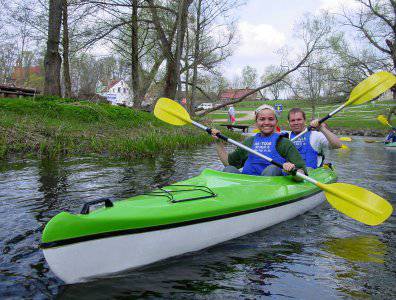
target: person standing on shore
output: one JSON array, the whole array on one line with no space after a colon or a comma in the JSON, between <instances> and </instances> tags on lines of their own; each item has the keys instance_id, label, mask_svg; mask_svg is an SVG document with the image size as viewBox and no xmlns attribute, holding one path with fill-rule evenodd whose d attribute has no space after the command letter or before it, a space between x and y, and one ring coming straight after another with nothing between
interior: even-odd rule
<instances>
[{"instance_id":1,"label":"person standing on shore","mask_svg":"<svg viewBox=\"0 0 396 300\"><path fill-rule=\"evenodd\" d=\"M318 119L316 119L311 121L310 126L319 131L309 131L293 142L306 163L307 167L315 169L318 167L318 156L324 157L324 151L328 149L334 149L341 148L342 144L338 137L328 129L327 125L319 123ZM306 129L306 116L304 111L299 108L292 108L288 114L288 121L291 131L288 133L290 140ZM324 159L322 159L321 165Z\"/></svg>"},{"instance_id":2,"label":"person standing on shore","mask_svg":"<svg viewBox=\"0 0 396 300\"><path fill-rule=\"evenodd\" d=\"M228 117L229 121L231 124L235 124L236 120L235 115L235 110L232 104L231 104L228 111Z\"/></svg>"}]
</instances>

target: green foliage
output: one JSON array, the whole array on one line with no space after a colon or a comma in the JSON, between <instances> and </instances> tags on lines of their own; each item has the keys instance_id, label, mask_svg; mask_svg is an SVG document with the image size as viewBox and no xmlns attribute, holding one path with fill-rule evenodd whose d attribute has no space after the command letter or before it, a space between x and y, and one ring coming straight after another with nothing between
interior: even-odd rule
<instances>
[{"instance_id":1,"label":"green foliage","mask_svg":"<svg viewBox=\"0 0 396 300\"><path fill-rule=\"evenodd\" d=\"M59 155L74 154L89 154L94 153L126 158L131 158L151 156L183 147L188 148L204 143L208 144L214 141L209 135L190 126L177 127L166 124L149 113L128 108L71 99L62 99L54 97L35 97L37 98L10 99L4 98L0 100L0 158L13 153L21 153L27 155L34 153L39 156L55 157Z\"/></svg>"}]
</instances>

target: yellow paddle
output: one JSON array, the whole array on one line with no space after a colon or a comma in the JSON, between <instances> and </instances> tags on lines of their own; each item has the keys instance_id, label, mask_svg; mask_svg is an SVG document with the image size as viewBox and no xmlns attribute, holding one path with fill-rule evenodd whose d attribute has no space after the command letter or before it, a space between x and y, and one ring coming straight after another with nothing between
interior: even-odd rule
<instances>
[{"instance_id":1,"label":"yellow paddle","mask_svg":"<svg viewBox=\"0 0 396 300\"><path fill-rule=\"evenodd\" d=\"M339 137L340 141L343 141L350 142L353 140L349 137L340 137L340 139Z\"/></svg>"},{"instance_id":2,"label":"yellow paddle","mask_svg":"<svg viewBox=\"0 0 396 300\"><path fill-rule=\"evenodd\" d=\"M391 125L388 121L386 117L383 115L379 115L377 118L378 121L382 124L390 127L394 130L396 130L396 128Z\"/></svg>"},{"instance_id":3,"label":"yellow paddle","mask_svg":"<svg viewBox=\"0 0 396 300\"><path fill-rule=\"evenodd\" d=\"M367 102L380 95L396 84L396 77L392 74L388 72L383 71L373 74L361 82L353 89L347 102L343 104L323 118L319 120L319 125L340 111L345 107L349 105L359 105ZM308 131L313 128L309 125L306 129L290 140L294 141Z\"/></svg>"},{"instance_id":4,"label":"yellow paddle","mask_svg":"<svg viewBox=\"0 0 396 300\"><path fill-rule=\"evenodd\" d=\"M382 223L392 214L393 208L386 200L375 194L363 188L349 184L341 183L325 184L317 181L305 175L294 171L293 174L305 180L310 182L323 190L327 199L332 206L348 216L365 224L372 225L377 225ZM157 102L154 109L154 115L165 122L175 125L182 125L191 124L211 134L212 130L205 126L192 120L186 110L179 103L167 98L160 98ZM221 139L237 146L272 163L282 169L282 164L281 164L262 154L250 148L219 133L216 135Z\"/></svg>"}]
</instances>

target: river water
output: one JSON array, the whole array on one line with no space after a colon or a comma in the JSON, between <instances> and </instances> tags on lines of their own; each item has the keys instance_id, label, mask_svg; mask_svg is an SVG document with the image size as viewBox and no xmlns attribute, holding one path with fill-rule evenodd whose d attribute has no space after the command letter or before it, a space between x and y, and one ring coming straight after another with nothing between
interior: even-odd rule
<instances>
[{"instance_id":1,"label":"river water","mask_svg":"<svg viewBox=\"0 0 396 300\"><path fill-rule=\"evenodd\" d=\"M105 159L101 157L87 157L70 158L54 161L31 159L11 159L0 162L0 299L47 299L51 298L70 299L121 299L144 298L211 299L258 299L266 297L274 299L366 299L371 298L396 299L396 218L394 213L388 221L378 227L370 227L352 220L330 207L327 202L306 214L264 230L198 252L167 260L144 268L87 283L66 285L49 270L39 246L42 230L51 217L62 211L79 212L84 202L103 197L121 199L199 174L205 167L221 169L213 145L192 151L179 151L170 156L132 162ZM363 138L355 137L348 145L352 151L332 151L328 156L328 160L333 162L339 175L339 181L358 185L370 190L389 200L395 207L396 201L395 165L396 151L384 150L381 143L364 143Z\"/></svg>"}]
</instances>

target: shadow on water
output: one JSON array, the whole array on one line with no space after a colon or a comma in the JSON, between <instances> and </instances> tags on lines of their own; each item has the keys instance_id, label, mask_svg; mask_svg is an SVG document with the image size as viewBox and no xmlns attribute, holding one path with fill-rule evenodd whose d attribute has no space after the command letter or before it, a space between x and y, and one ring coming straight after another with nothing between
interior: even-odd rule
<instances>
[{"instance_id":1,"label":"shadow on water","mask_svg":"<svg viewBox=\"0 0 396 300\"><path fill-rule=\"evenodd\" d=\"M229 241L208 249L174 258L137 270L133 270L87 283L64 285L49 269L39 248L41 233L45 225L53 216L62 211L79 212L84 202L104 197L114 200L122 199L197 175L205 168L222 169L213 146L190 151L180 151L173 154L152 159L127 162L96 157L82 157L59 160L18 160L0 161L0 250L0 298L46 298L75 299L83 297L88 299L131 298L238 298L255 299L264 297L305 299L366 298L376 297L384 299L394 298L396 277L396 214L379 227L368 227L354 221L334 210L326 203L305 214L262 231ZM384 151L380 144L365 144L360 137L347 145L352 149L346 152L334 151L328 157L335 165L341 181L361 186L373 191L395 204L395 170L396 152Z\"/></svg>"}]
</instances>

